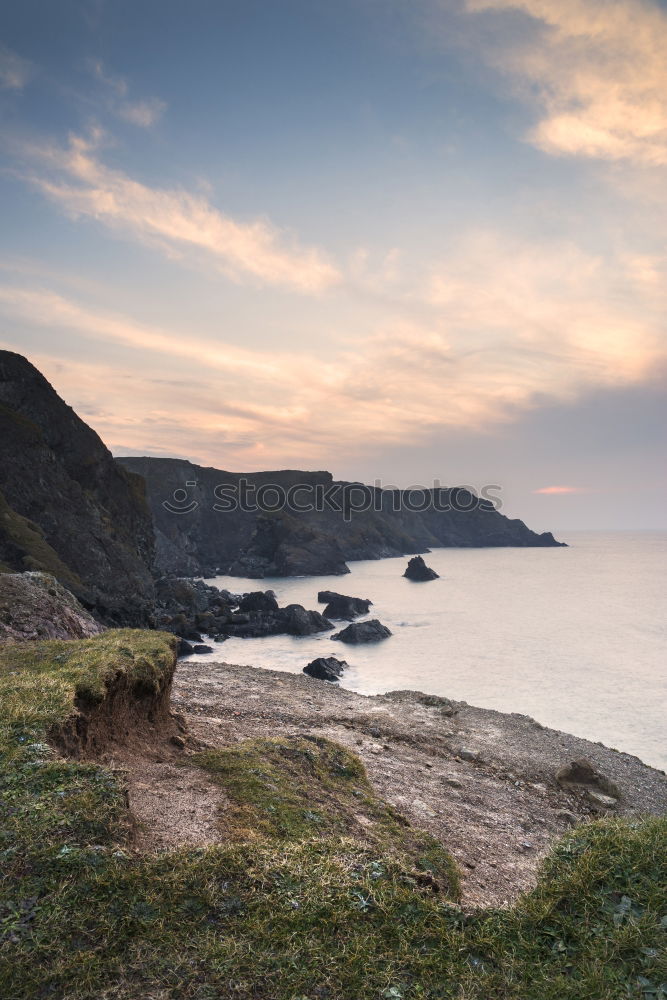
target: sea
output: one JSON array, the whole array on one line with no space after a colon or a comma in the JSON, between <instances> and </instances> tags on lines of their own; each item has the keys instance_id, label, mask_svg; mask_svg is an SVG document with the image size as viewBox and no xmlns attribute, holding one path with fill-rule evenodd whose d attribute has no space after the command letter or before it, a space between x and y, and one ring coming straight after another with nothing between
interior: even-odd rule
<instances>
[{"instance_id":1,"label":"sea","mask_svg":"<svg viewBox=\"0 0 667 1000\"><path fill-rule=\"evenodd\" d=\"M568 548L512 548L432 549L425 561L441 575L438 580L418 584L403 577L407 557L349 562L351 572L344 576L250 579L222 576L206 581L235 593L273 589L281 605L296 603L322 611L316 593L325 589L372 600L371 615L389 627L393 636L379 643L353 646L331 641L330 632L303 638L280 636L257 639L229 639L206 658L298 673L314 657L334 655L349 662L341 686L368 695L406 688L439 695L482 707L529 715L541 723L634 755L651 765L667 770L666 720L667 716L667 532L599 532L564 532L558 536Z\"/></svg>"}]
</instances>

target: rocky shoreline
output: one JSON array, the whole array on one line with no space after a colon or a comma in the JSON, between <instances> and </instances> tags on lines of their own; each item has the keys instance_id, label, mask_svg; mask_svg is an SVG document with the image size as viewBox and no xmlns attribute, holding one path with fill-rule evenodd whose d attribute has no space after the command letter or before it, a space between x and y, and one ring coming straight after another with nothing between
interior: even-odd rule
<instances>
[{"instance_id":1,"label":"rocky shoreline","mask_svg":"<svg viewBox=\"0 0 667 1000\"><path fill-rule=\"evenodd\" d=\"M368 697L311 677L218 662L196 662L180 661L174 677L172 705L181 721L183 735L163 745L118 751L113 761L127 770L131 807L139 824L141 850L164 849L183 843L202 845L217 843L220 835L215 813L224 826L224 804L219 803L219 789L207 788L199 774L193 786L188 777L188 757L198 752L274 735L324 737L346 746L362 759L374 789L418 827L428 831L452 852L462 872L464 906L506 906L534 884L540 861L568 828L603 815L667 814L667 777L634 757L543 726L527 716L500 713L409 690ZM592 777L579 784L564 778L564 770L581 761L589 762Z\"/></svg>"},{"instance_id":2,"label":"rocky shoreline","mask_svg":"<svg viewBox=\"0 0 667 1000\"><path fill-rule=\"evenodd\" d=\"M0 642L10 646L36 639L97 638L109 625L140 626L177 635L185 654L206 635L221 643L227 638L330 633L342 642L382 641L392 634L379 620L353 621L369 613L371 600L321 591L323 611L292 605L281 608L271 590L236 595L175 574L198 575L225 566L230 573L255 577L348 572L345 560L411 554L436 546L559 546L550 533L537 534L466 494L471 509L438 509L456 490L435 490L429 510L418 515L402 506L400 491L372 491L374 504L367 510L315 511L303 515L232 512L215 518L209 502L220 482L236 490L240 476L168 459L114 459L95 433L70 409L26 358L0 351ZM132 808L139 824L138 843L148 847L220 842L220 789L209 798L204 776L188 782L187 759L196 749L222 747L260 736L321 736L347 747L362 759L377 793L454 852L464 875L466 906L505 905L533 883L540 859L567 828L598 814L667 813L667 778L635 758L545 727L523 716L498 713L411 691L365 697L315 677L230 665L212 657L204 662L179 661L172 704L179 714L179 732L139 745L119 744L110 752L127 771ZM249 479L258 486L340 488L346 504L362 484L336 483L328 472L254 473ZM163 501L185 483L198 489L192 516L166 511ZM340 679L346 662L330 656L311 668L318 676ZM419 583L437 577L418 555L411 560L405 575Z\"/></svg>"},{"instance_id":3,"label":"rocky shoreline","mask_svg":"<svg viewBox=\"0 0 667 1000\"><path fill-rule=\"evenodd\" d=\"M269 576L338 575L348 573L348 560L375 559L425 552L431 547L561 547L550 532L534 533L520 519L511 519L465 487L432 488L420 487L405 491L336 480L326 471L281 470L243 474L199 466L181 459L132 457L117 459L126 470L143 478L154 523L157 572L164 574L215 576L221 574L258 579Z\"/></svg>"},{"instance_id":4,"label":"rocky shoreline","mask_svg":"<svg viewBox=\"0 0 667 1000\"><path fill-rule=\"evenodd\" d=\"M0 351L0 574L36 571L51 574L103 625L111 627L153 627L162 625L164 578L213 576L221 572L252 578L349 573L346 560L382 558L428 551L430 547L560 547L550 532L534 533L522 521L505 517L492 504L462 487L402 491L335 481L330 473L288 470L245 475L196 466L177 459L114 458L96 433L83 422L28 360L10 351ZM282 626L302 634L318 620L298 612L264 622L264 631L255 631L255 620L226 623L251 630L229 634L275 634ZM266 507L276 492L282 503L277 507ZM244 490L256 498L250 505L241 501ZM420 493L424 505L414 509L414 492ZM248 609L270 615L271 609Z\"/></svg>"}]
</instances>

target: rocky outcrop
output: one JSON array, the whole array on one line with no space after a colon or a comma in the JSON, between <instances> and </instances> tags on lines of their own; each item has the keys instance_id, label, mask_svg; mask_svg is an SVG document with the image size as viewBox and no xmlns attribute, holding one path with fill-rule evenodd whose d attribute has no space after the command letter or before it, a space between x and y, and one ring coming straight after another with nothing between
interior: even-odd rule
<instances>
[{"instance_id":1,"label":"rocky outcrop","mask_svg":"<svg viewBox=\"0 0 667 1000\"><path fill-rule=\"evenodd\" d=\"M317 599L319 603L329 604L333 601L342 600L349 600L350 598L337 592L326 590L318 591ZM368 600L363 602L371 606L372 601ZM362 599L352 598L352 600L360 600Z\"/></svg>"},{"instance_id":2,"label":"rocky outcrop","mask_svg":"<svg viewBox=\"0 0 667 1000\"><path fill-rule=\"evenodd\" d=\"M208 585L202 581L179 578L162 578L155 583L158 602L156 618L159 628L173 633L186 642L180 646L180 656L196 651L190 644L201 642L203 632L219 642L229 637L254 638L283 634L305 636L333 629L333 624L317 611L310 611L295 603L280 609L273 591L260 591L237 595Z\"/></svg>"},{"instance_id":3,"label":"rocky outcrop","mask_svg":"<svg viewBox=\"0 0 667 1000\"><path fill-rule=\"evenodd\" d=\"M314 678L331 682L337 682L343 673L348 664L334 657L318 657L302 669L304 673Z\"/></svg>"},{"instance_id":4,"label":"rocky outcrop","mask_svg":"<svg viewBox=\"0 0 667 1000\"><path fill-rule=\"evenodd\" d=\"M239 604L239 608L240 612L256 611L273 612L278 610L279 606L273 590L264 592L258 591L244 594Z\"/></svg>"},{"instance_id":5,"label":"rocky outcrop","mask_svg":"<svg viewBox=\"0 0 667 1000\"><path fill-rule=\"evenodd\" d=\"M285 632L290 635L301 636L306 636L333 629L333 624L317 611L310 611L297 604L292 604L278 612L279 620L283 623Z\"/></svg>"},{"instance_id":6,"label":"rocky outcrop","mask_svg":"<svg viewBox=\"0 0 667 1000\"><path fill-rule=\"evenodd\" d=\"M337 594L333 594L331 599L325 608L323 613L326 618L333 619L352 620L355 618L368 613L372 601Z\"/></svg>"},{"instance_id":7,"label":"rocky outcrop","mask_svg":"<svg viewBox=\"0 0 667 1000\"><path fill-rule=\"evenodd\" d=\"M431 568L427 566L422 557L418 555L410 559L403 576L415 582L425 582L440 578L438 574Z\"/></svg>"},{"instance_id":8,"label":"rocky outcrop","mask_svg":"<svg viewBox=\"0 0 667 1000\"><path fill-rule=\"evenodd\" d=\"M274 514L259 514L246 550L239 552L229 567L229 574L259 578L269 575L284 577L306 575L340 575L349 572L344 556L337 539L302 520L285 512Z\"/></svg>"},{"instance_id":9,"label":"rocky outcrop","mask_svg":"<svg viewBox=\"0 0 667 1000\"><path fill-rule=\"evenodd\" d=\"M585 798L591 806L599 811L615 810L622 795L617 785L602 773L587 759L574 760L560 768L556 774L556 780L561 787Z\"/></svg>"},{"instance_id":10,"label":"rocky outcrop","mask_svg":"<svg viewBox=\"0 0 667 1000\"><path fill-rule=\"evenodd\" d=\"M0 356L0 563L7 571L41 570L52 574L92 612L106 623L149 624L153 606L153 528L141 478L117 464L98 436L57 394L47 381L23 356L3 350Z\"/></svg>"},{"instance_id":11,"label":"rocky outcrop","mask_svg":"<svg viewBox=\"0 0 667 1000\"><path fill-rule=\"evenodd\" d=\"M431 547L527 546L559 546L550 533L536 534L521 521L508 518L465 489L450 488L424 491L424 503L415 510L414 495L337 481L327 472L282 471L239 474L197 466L181 459L119 458L126 468L145 477L155 525L157 565L162 573L211 576L221 573L250 577L337 574L347 573L347 559L373 559L426 551Z\"/></svg>"},{"instance_id":12,"label":"rocky outcrop","mask_svg":"<svg viewBox=\"0 0 667 1000\"><path fill-rule=\"evenodd\" d=\"M341 631L331 636L331 640L338 640L350 644L356 644L380 641L392 635L391 631L376 619L373 620L351 624Z\"/></svg>"},{"instance_id":13,"label":"rocky outcrop","mask_svg":"<svg viewBox=\"0 0 667 1000\"><path fill-rule=\"evenodd\" d=\"M0 574L0 643L7 643L47 639L77 639L88 638L104 631L104 627L85 610L76 598L51 575L39 572L27 572L19 574Z\"/></svg>"},{"instance_id":14,"label":"rocky outcrop","mask_svg":"<svg viewBox=\"0 0 667 1000\"><path fill-rule=\"evenodd\" d=\"M224 633L229 636L252 638L284 634L296 636L308 636L333 629L333 625L317 611L310 611L297 604L292 604L274 611L237 612L232 614L228 623L224 628Z\"/></svg>"},{"instance_id":15,"label":"rocky outcrop","mask_svg":"<svg viewBox=\"0 0 667 1000\"><path fill-rule=\"evenodd\" d=\"M164 577L156 581L156 623L158 628L175 634L188 643L199 643L202 639L202 632L213 636L219 640L225 639L225 629L232 619L233 612L237 610L241 597L208 585L204 581L179 578ZM194 651L181 647L180 656Z\"/></svg>"}]
</instances>

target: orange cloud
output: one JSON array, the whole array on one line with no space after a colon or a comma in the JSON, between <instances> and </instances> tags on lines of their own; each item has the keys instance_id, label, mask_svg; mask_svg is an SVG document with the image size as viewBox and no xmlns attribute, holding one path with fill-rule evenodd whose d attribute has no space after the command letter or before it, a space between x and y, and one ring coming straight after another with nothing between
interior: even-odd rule
<instances>
[{"instance_id":1,"label":"orange cloud","mask_svg":"<svg viewBox=\"0 0 667 1000\"><path fill-rule=\"evenodd\" d=\"M535 21L527 42L513 43L488 55L518 79L530 84L530 98L536 97L543 109L543 117L529 135L529 140L546 152L659 165L667 165L667 11L649 0L476 0L467 0L466 9L472 13L493 10L522 11Z\"/></svg>"},{"instance_id":2,"label":"orange cloud","mask_svg":"<svg viewBox=\"0 0 667 1000\"><path fill-rule=\"evenodd\" d=\"M102 136L97 132L91 139L71 135L69 146L23 144L21 154L33 166L28 178L37 189L73 216L91 218L107 226L160 246L171 256L196 252L202 253L227 275L237 280L249 275L268 283L286 286L301 292L314 293L324 290L339 280L338 270L318 248L300 248L264 219L243 224L222 213L205 198L182 190L150 188L120 171L108 168L97 157L95 150ZM144 108L134 119L143 117Z\"/></svg>"},{"instance_id":3,"label":"orange cloud","mask_svg":"<svg viewBox=\"0 0 667 1000\"><path fill-rule=\"evenodd\" d=\"M222 464L231 451L237 466L291 465L333 460L350 452L392 444L417 443L434 430L451 427L488 431L547 401L570 402L596 387L631 383L646 377L666 353L659 340L658 317L634 315L636 275L630 273L627 310L622 307L624 286L616 269L608 272L600 261L560 246L541 258L535 249L507 245L501 253L497 238L487 235L460 244L449 263L436 269L419 304L420 321L390 318L378 321L375 330L359 331L348 340L331 338L327 352L243 347L221 341L219 334L163 328L81 301L100 292L81 288L78 298L23 284L0 284L0 309L10 318L51 332L52 339L76 344L82 356L97 359L84 369L48 353L34 359L112 447L142 451L187 454L205 463ZM643 307L663 284L644 281L644 268L656 263L639 261Z\"/></svg>"},{"instance_id":4,"label":"orange cloud","mask_svg":"<svg viewBox=\"0 0 667 1000\"><path fill-rule=\"evenodd\" d=\"M588 488L584 488L572 486L551 486L538 489L532 491L533 494L553 495L568 494L578 494L591 492Z\"/></svg>"}]
</instances>

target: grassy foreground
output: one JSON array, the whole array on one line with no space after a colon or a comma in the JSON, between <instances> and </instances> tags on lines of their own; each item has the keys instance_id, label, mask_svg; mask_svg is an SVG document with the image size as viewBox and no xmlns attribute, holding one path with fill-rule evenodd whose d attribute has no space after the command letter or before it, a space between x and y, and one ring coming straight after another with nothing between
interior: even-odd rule
<instances>
[{"instance_id":1,"label":"grassy foreground","mask_svg":"<svg viewBox=\"0 0 667 1000\"><path fill-rule=\"evenodd\" d=\"M140 857L127 850L127 816L123 791L113 774L95 764L58 758L47 738L71 716L75 697L88 706L101 703L108 679L122 675L141 699L162 690L173 665L172 640L158 633L115 631L77 642L45 642L5 648L0 654L0 991L3 1000L62 998L69 1000L191 1000L378 1000L457 997L461 1000L666 1000L667 822L658 818L639 822L601 821L575 830L560 843L544 867L539 885L510 910L464 914L456 904L456 877L446 852L406 825L391 808L374 797L357 757L327 741L280 738L202 754L198 763L218 781L233 804L230 840L220 847ZM372 820L373 835L357 837L353 823L360 812Z\"/></svg>"}]
</instances>

